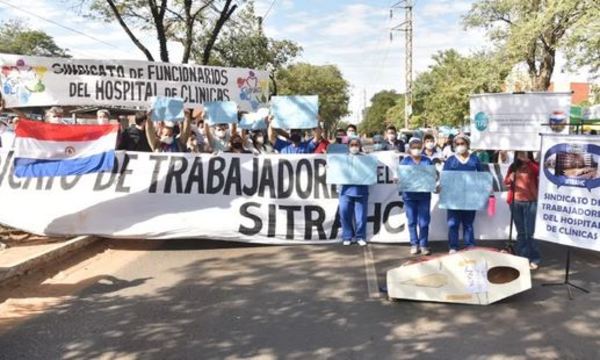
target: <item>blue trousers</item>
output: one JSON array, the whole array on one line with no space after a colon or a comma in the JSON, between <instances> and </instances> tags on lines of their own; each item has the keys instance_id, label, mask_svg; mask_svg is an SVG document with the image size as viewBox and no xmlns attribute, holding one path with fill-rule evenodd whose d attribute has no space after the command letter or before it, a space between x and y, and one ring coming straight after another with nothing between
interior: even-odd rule
<instances>
[{"instance_id":1,"label":"blue trousers","mask_svg":"<svg viewBox=\"0 0 600 360\"><path fill-rule=\"evenodd\" d=\"M448 239L449 237L449 249L459 250L459 230L461 223L463 227L463 235L465 246L470 247L475 246L474 231L473 225L477 211L467 210L447 210L447 222L449 230Z\"/></svg>"},{"instance_id":2,"label":"blue trousers","mask_svg":"<svg viewBox=\"0 0 600 360\"><path fill-rule=\"evenodd\" d=\"M404 200L404 207L406 214L410 237L410 242L412 246L428 247L428 240L429 226L431 218L430 213L430 199L424 200Z\"/></svg>"},{"instance_id":3,"label":"blue trousers","mask_svg":"<svg viewBox=\"0 0 600 360\"><path fill-rule=\"evenodd\" d=\"M345 240L366 240L366 229L368 205L368 196L357 196L341 195L339 201L340 215L342 227L342 239Z\"/></svg>"},{"instance_id":4,"label":"blue trousers","mask_svg":"<svg viewBox=\"0 0 600 360\"><path fill-rule=\"evenodd\" d=\"M511 206L511 210L513 215L513 219L517 232L517 252L519 256L528 258L530 262L538 264L540 263L541 259L540 253L535 240L533 236L535 228L536 213L537 207L537 202L526 202L514 201Z\"/></svg>"}]
</instances>

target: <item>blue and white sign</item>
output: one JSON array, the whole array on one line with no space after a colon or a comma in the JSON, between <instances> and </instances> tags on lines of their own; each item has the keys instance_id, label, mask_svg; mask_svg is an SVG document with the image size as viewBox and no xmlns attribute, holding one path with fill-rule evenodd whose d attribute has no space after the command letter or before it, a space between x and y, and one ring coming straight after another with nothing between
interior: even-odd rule
<instances>
[{"instance_id":1,"label":"blue and white sign","mask_svg":"<svg viewBox=\"0 0 600 360\"><path fill-rule=\"evenodd\" d=\"M206 120L209 125L224 124L238 124L238 107L236 103L232 101L217 101L215 102L209 102L204 104L205 114Z\"/></svg>"},{"instance_id":2,"label":"blue and white sign","mask_svg":"<svg viewBox=\"0 0 600 360\"><path fill-rule=\"evenodd\" d=\"M271 100L271 106L273 117L273 127L281 129L311 129L318 126L318 108L319 110L318 96L274 96Z\"/></svg>"},{"instance_id":3,"label":"blue and white sign","mask_svg":"<svg viewBox=\"0 0 600 360\"><path fill-rule=\"evenodd\" d=\"M465 171L443 171L441 174L441 190L439 207L442 209L459 210L481 210L486 206L493 187L493 178L491 173L487 172Z\"/></svg>"},{"instance_id":4,"label":"blue and white sign","mask_svg":"<svg viewBox=\"0 0 600 360\"><path fill-rule=\"evenodd\" d=\"M377 169L378 163L376 158L368 155L360 154L356 155L346 154L327 154L327 164L326 183L338 185L372 185L377 183Z\"/></svg>"},{"instance_id":5,"label":"blue and white sign","mask_svg":"<svg viewBox=\"0 0 600 360\"><path fill-rule=\"evenodd\" d=\"M436 190L437 172L435 165L398 165L398 173L399 191L406 192L433 192Z\"/></svg>"},{"instance_id":6,"label":"blue and white sign","mask_svg":"<svg viewBox=\"0 0 600 360\"><path fill-rule=\"evenodd\" d=\"M267 122L266 120L269 114L269 110L266 108L262 108L258 110L259 111L244 114L241 119L238 125L239 128L249 130L260 130L267 129Z\"/></svg>"},{"instance_id":7,"label":"blue and white sign","mask_svg":"<svg viewBox=\"0 0 600 360\"><path fill-rule=\"evenodd\" d=\"M162 96L158 96L153 99L151 117L152 121L182 121L184 118L184 103L183 99L179 98L166 97Z\"/></svg>"},{"instance_id":8,"label":"blue and white sign","mask_svg":"<svg viewBox=\"0 0 600 360\"><path fill-rule=\"evenodd\" d=\"M534 238L571 246L600 251L600 148L597 137L592 135L543 135L542 140L542 158L535 234Z\"/></svg>"}]
</instances>

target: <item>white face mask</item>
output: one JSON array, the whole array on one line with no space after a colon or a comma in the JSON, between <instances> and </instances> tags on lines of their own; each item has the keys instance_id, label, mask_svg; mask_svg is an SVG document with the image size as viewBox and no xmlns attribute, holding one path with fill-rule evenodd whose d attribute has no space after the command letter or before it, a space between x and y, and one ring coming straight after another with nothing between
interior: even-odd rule
<instances>
[{"instance_id":1,"label":"white face mask","mask_svg":"<svg viewBox=\"0 0 600 360\"><path fill-rule=\"evenodd\" d=\"M222 129L217 129L215 132L216 136L220 139L224 139L226 136L226 132Z\"/></svg>"},{"instance_id":2,"label":"white face mask","mask_svg":"<svg viewBox=\"0 0 600 360\"><path fill-rule=\"evenodd\" d=\"M264 144L264 138L263 136L260 136L256 137L256 143L261 144L261 145Z\"/></svg>"},{"instance_id":3,"label":"white face mask","mask_svg":"<svg viewBox=\"0 0 600 360\"><path fill-rule=\"evenodd\" d=\"M360 148L358 147L350 147L349 149L351 154L358 154L360 150Z\"/></svg>"},{"instance_id":4,"label":"white face mask","mask_svg":"<svg viewBox=\"0 0 600 360\"><path fill-rule=\"evenodd\" d=\"M461 145L456 147L456 152L459 154L465 154L468 150L467 146L463 145Z\"/></svg>"},{"instance_id":5,"label":"white face mask","mask_svg":"<svg viewBox=\"0 0 600 360\"><path fill-rule=\"evenodd\" d=\"M415 157L420 155L421 153L421 149L413 148L411 149L410 150L410 154Z\"/></svg>"},{"instance_id":6,"label":"white face mask","mask_svg":"<svg viewBox=\"0 0 600 360\"><path fill-rule=\"evenodd\" d=\"M427 142L425 145L428 150L433 150L435 147L435 143L431 142Z\"/></svg>"},{"instance_id":7,"label":"white face mask","mask_svg":"<svg viewBox=\"0 0 600 360\"><path fill-rule=\"evenodd\" d=\"M172 136L162 136L160 140L163 143L168 145L172 144L174 140Z\"/></svg>"},{"instance_id":8,"label":"white face mask","mask_svg":"<svg viewBox=\"0 0 600 360\"><path fill-rule=\"evenodd\" d=\"M347 131L347 136L350 138L356 138L357 136L355 132L353 131L349 131L348 133Z\"/></svg>"}]
</instances>

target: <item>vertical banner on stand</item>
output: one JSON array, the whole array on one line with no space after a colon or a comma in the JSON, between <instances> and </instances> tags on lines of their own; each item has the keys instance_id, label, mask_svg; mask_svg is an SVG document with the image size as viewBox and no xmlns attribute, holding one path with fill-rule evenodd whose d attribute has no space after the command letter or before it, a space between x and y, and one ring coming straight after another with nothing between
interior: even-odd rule
<instances>
[{"instance_id":1,"label":"vertical banner on stand","mask_svg":"<svg viewBox=\"0 0 600 360\"><path fill-rule=\"evenodd\" d=\"M584 135L542 135L541 168L539 194L536 222L535 237L539 239L576 247L600 251L600 148L597 137Z\"/></svg>"}]
</instances>

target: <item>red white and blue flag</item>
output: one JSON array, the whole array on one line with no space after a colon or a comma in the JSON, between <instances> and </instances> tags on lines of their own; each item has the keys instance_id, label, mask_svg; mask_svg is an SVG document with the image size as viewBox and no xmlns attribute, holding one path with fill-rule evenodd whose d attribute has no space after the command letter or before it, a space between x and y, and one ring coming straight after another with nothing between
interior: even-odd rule
<instances>
[{"instance_id":1,"label":"red white and blue flag","mask_svg":"<svg viewBox=\"0 0 600 360\"><path fill-rule=\"evenodd\" d=\"M16 135L14 145L14 168L16 177L35 177L76 175L106 171L112 169L115 161L115 148L118 131L118 125L82 125L50 124L37 121L21 119L17 124L15 131Z\"/></svg>"}]
</instances>

